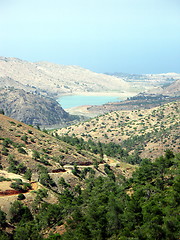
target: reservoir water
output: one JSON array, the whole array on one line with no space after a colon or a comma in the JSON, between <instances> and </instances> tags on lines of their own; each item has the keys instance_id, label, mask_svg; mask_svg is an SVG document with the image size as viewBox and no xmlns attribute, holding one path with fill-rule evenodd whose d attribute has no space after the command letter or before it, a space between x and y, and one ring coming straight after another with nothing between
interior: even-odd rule
<instances>
[{"instance_id":1,"label":"reservoir water","mask_svg":"<svg viewBox=\"0 0 180 240\"><path fill-rule=\"evenodd\" d=\"M76 95L70 95L68 96L64 96L58 99L57 101L61 104L62 108L66 109L79 106L86 105L101 105L110 102L116 102L121 100L116 96L94 96Z\"/></svg>"}]
</instances>

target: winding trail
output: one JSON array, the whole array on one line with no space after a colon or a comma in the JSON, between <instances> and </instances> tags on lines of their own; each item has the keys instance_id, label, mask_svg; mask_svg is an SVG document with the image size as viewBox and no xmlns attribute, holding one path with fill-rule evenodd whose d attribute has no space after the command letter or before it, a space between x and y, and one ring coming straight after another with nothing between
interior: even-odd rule
<instances>
[{"instance_id":1,"label":"winding trail","mask_svg":"<svg viewBox=\"0 0 180 240\"><path fill-rule=\"evenodd\" d=\"M0 197L10 196L15 195L19 195L21 193L26 194L32 191L34 191L38 189L38 182L33 182L29 183L31 184L31 189L27 190L26 192L14 190L15 189L8 189L4 191L0 191Z\"/></svg>"}]
</instances>

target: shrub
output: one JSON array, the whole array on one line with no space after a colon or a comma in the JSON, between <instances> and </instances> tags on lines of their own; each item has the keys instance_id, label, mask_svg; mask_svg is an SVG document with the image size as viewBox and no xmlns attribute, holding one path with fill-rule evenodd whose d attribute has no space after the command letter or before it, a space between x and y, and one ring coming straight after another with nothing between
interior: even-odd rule
<instances>
[{"instance_id":1,"label":"shrub","mask_svg":"<svg viewBox=\"0 0 180 240\"><path fill-rule=\"evenodd\" d=\"M18 152L23 154L27 154L27 153L24 148L20 147L18 148Z\"/></svg>"},{"instance_id":2,"label":"shrub","mask_svg":"<svg viewBox=\"0 0 180 240\"><path fill-rule=\"evenodd\" d=\"M21 141L22 140L27 144L28 137L26 136L28 135L24 135L21 137Z\"/></svg>"},{"instance_id":3,"label":"shrub","mask_svg":"<svg viewBox=\"0 0 180 240\"><path fill-rule=\"evenodd\" d=\"M25 199L25 195L21 193L18 195L18 200L24 200Z\"/></svg>"}]
</instances>

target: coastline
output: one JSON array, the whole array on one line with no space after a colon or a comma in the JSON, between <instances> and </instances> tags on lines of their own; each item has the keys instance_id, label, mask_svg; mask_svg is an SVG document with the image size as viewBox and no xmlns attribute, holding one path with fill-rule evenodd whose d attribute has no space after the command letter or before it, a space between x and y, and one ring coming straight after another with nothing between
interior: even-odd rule
<instances>
[{"instance_id":1,"label":"coastline","mask_svg":"<svg viewBox=\"0 0 180 240\"><path fill-rule=\"evenodd\" d=\"M137 95L137 92L119 92L112 91L108 92L84 92L68 93L63 93L63 94L58 96L57 99L62 97L69 96L73 96L77 95L82 96L107 96L118 97L124 100L128 97L131 97Z\"/></svg>"}]
</instances>

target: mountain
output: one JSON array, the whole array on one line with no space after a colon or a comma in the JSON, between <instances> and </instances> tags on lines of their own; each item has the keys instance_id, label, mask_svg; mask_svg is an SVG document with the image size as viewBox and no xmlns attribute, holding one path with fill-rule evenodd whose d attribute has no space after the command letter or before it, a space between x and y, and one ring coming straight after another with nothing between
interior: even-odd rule
<instances>
[{"instance_id":1,"label":"mountain","mask_svg":"<svg viewBox=\"0 0 180 240\"><path fill-rule=\"evenodd\" d=\"M122 79L116 77L103 74L96 73L86 69L76 66L67 66L45 62L38 62L34 63L21 60L16 58L12 58L0 57L0 79L12 79L15 81L13 83L6 80L4 87L13 86L16 82L16 87L21 88L21 90L23 85L25 91L27 87L40 92L43 94L53 95L58 95L70 93L87 92L117 91L122 92L130 90L130 85ZM17 86L19 83L19 87Z\"/></svg>"},{"instance_id":2,"label":"mountain","mask_svg":"<svg viewBox=\"0 0 180 240\"><path fill-rule=\"evenodd\" d=\"M67 134L70 136L74 135L79 138L82 138L86 141L91 140L95 142L99 141L103 143L115 143L124 148L130 153L137 152L144 158L146 157L154 159L160 155L162 155L167 148L172 148L175 152L179 152L180 140L179 138L180 130L179 128L180 124L179 118L180 114L180 101L166 104L159 107L148 109L143 110L125 111L118 111L110 112L101 116L92 119L86 122L60 129L56 132L62 136Z\"/></svg>"},{"instance_id":3,"label":"mountain","mask_svg":"<svg viewBox=\"0 0 180 240\"><path fill-rule=\"evenodd\" d=\"M54 99L43 96L34 93L23 91L25 90L19 89L10 88L8 89L0 89L0 110L2 108L6 115L30 125L38 126L60 125L58 126L65 124L73 119L68 113L63 110L59 103L54 100Z\"/></svg>"}]
</instances>

